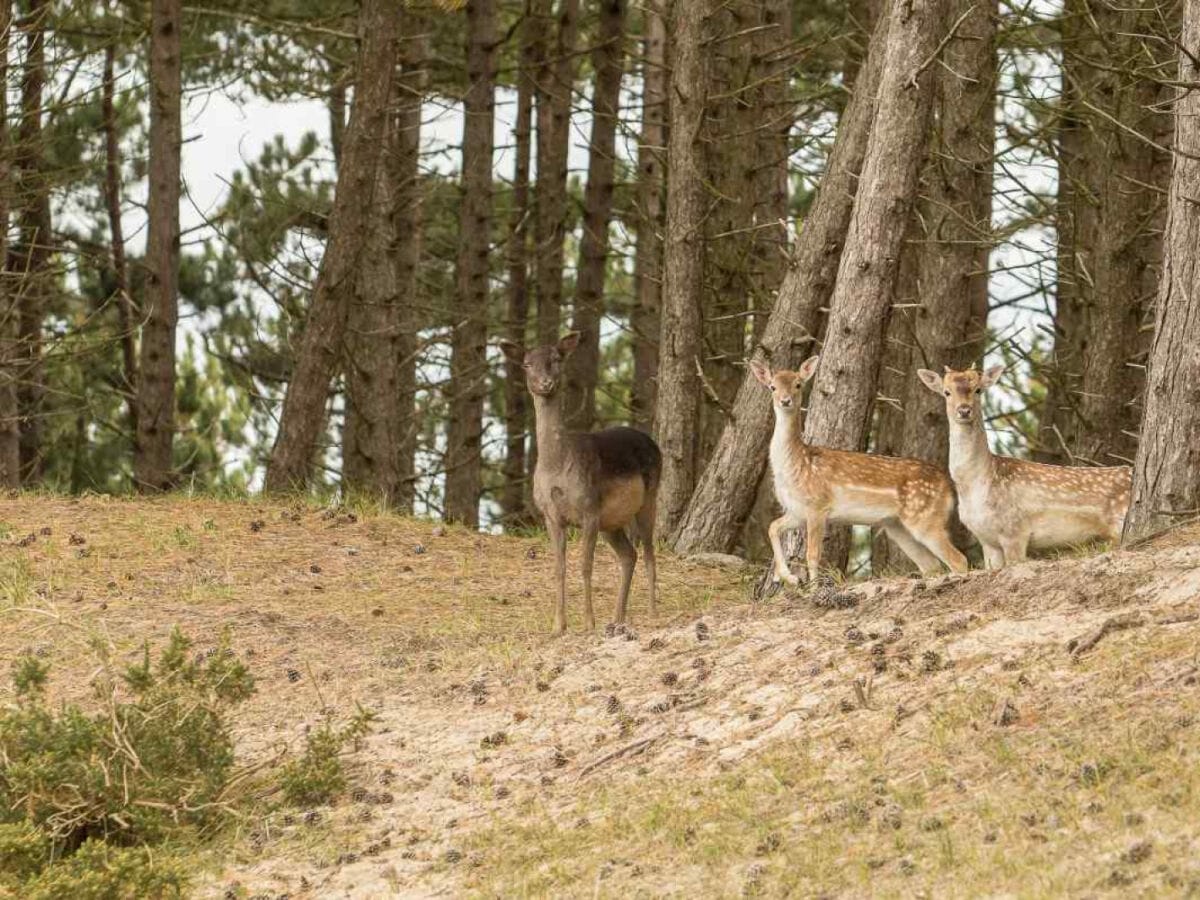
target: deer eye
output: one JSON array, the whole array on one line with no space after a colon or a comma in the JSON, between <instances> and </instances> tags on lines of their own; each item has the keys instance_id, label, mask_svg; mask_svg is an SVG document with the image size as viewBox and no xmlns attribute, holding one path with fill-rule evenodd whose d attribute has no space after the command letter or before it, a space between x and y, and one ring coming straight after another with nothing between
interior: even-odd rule
<instances>
[{"instance_id":1,"label":"deer eye","mask_svg":"<svg viewBox=\"0 0 1200 900\"><path fill-rule=\"evenodd\" d=\"M982 388L976 388L975 390L975 394L977 394L977 395L982 393Z\"/></svg>"},{"instance_id":2,"label":"deer eye","mask_svg":"<svg viewBox=\"0 0 1200 900\"><path fill-rule=\"evenodd\" d=\"M944 396L949 397L951 396L951 392L948 390L944 390Z\"/></svg>"},{"instance_id":3,"label":"deer eye","mask_svg":"<svg viewBox=\"0 0 1200 900\"><path fill-rule=\"evenodd\" d=\"M773 392L776 390L776 386L774 384L770 384L772 385L769 385L769 390Z\"/></svg>"}]
</instances>

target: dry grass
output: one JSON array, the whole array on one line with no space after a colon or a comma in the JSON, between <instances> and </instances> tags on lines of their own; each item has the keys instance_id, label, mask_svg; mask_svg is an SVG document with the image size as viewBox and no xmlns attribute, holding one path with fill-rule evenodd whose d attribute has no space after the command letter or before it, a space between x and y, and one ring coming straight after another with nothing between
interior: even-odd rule
<instances>
[{"instance_id":1,"label":"dry grass","mask_svg":"<svg viewBox=\"0 0 1200 900\"><path fill-rule=\"evenodd\" d=\"M854 608L817 608L810 598L778 596L763 608L746 603L751 587L734 574L665 557L660 564L660 617L646 623L642 579L634 584L635 635L550 637L551 566L544 538L489 537L386 516L252 502L19 499L0 501L8 545L0 549L0 657L29 647L49 657L60 693L82 695L94 667L96 640L123 654L179 625L203 644L227 628L261 686L237 723L245 760L296 737L326 709L346 713L358 701L380 712L379 725L354 769L356 792L328 810L262 810L210 852L202 894L287 892L295 896L461 895L496 896L914 896L1177 894L1200 891L1200 627L1187 616L1200 612L1200 533L1175 534L1167 545L926 581L900 579L837 587ZM1067 640L1128 609L1142 614L1143 626L1113 633L1078 659L1065 650ZM602 548L597 565L598 613L603 620L616 588L616 565Z\"/></svg>"}]
</instances>

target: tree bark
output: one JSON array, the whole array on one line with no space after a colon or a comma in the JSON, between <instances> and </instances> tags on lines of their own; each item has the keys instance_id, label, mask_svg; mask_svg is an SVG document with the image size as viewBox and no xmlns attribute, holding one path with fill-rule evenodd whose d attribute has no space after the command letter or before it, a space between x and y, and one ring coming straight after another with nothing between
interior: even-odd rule
<instances>
[{"instance_id":1,"label":"tree bark","mask_svg":"<svg viewBox=\"0 0 1200 900\"><path fill-rule=\"evenodd\" d=\"M115 85L115 46L111 43L105 50L102 84L102 116L105 139L105 162L104 197L110 232L113 292L116 302L122 352L124 385L123 390L127 400L131 437L136 442L138 434L138 408L136 396L137 375L136 318L128 280L125 244L121 214L121 173L120 136L116 117L114 97Z\"/></svg>"},{"instance_id":2,"label":"tree bark","mask_svg":"<svg viewBox=\"0 0 1200 900\"><path fill-rule=\"evenodd\" d=\"M551 18L551 0L536 0L534 18L543 25L538 46L542 51L536 79L537 157L535 234L535 288L537 303L538 344L556 342L560 332L563 295L564 246L568 208L567 201L568 152L570 143L570 121L575 73L575 50L578 34L579 0L560 0L554 44L549 46L546 24Z\"/></svg>"},{"instance_id":3,"label":"tree bark","mask_svg":"<svg viewBox=\"0 0 1200 900\"><path fill-rule=\"evenodd\" d=\"M913 377L917 367L941 371L945 364L957 369L981 363L985 343L988 306L988 268L991 245L992 171L994 148L996 67L996 5L975 5L967 0L951 0L946 21L960 24L943 51L945 66L937 66L931 145L923 168L918 213L911 218L890 327L885 369L880 376L881 395L898 399L902 408L880 404L873 451L880 454L915 457L943 467L947 458L949 435L943 400ZM897 564L907 569L912 562L880 533L873 544L872 572ZM905 262L911 262L911 278L905 278ZM969 534L955 535L969 546Z\"/></svg>"},{"instance_id":4,"label":"tree bark","mask_svg":"<svg viewBox=\"0 0 1200 900\"><path fill-rule=\"evenodd\" d=\"M786 240L788 135L792 111L787 95L787 81L791 68L789 60L777 58L790 39L790 20L786 4L740 1L724 4L713 25L716 38L708 51L713 72L704 143L710 189L706 230L704 396L700 462L707 458L718 441L741 381L741 366L752 331L746 319L752 316L760 332L766 317L757 314L769 308L783 276L782 250Z\"/></svg>"},{"instance_id":5,"label":"tree bark","mask_svg":"<svg viewBox=\"0 0 1200 900\"><path fill-rule=\"evenodd\" d=\"M525 21L521 25L520 66L517 75L517 105L514 132L515 154L513 181L513 204L507 251L508 280L505 337L520 347L526 343L529 308L528 259L531 208L530 185L534 68L537 64L537 25L533 19L533 0L525 0ZM504 360L505 374L504 392L506 448L502 474L501 510L506 525L515 525L527 518L526 489L527 481L528 398L520 362L506 355Z\"/></svg>"},{"instance_id":6,"label":"tree bark","mask_svg":"<svg viewBox=\"0 0 1200 900\"><path fill-rule=\"evenodd\" d=\"M1164 238L1163 268L1158 288L1155 335L1150 355L1142 435L1135 464L1132 502L1125 530L1126 539L1137 538L1200 513L1200 91L1193 87L1178 90L1174 106L1174 154ZM1185 0L1179 44L1178 82L1194 85L1200 82L1200 0Z\"/></svg>"},{"instance_id":7,"label":"tree bark","mask_svg":"<svg viewBox=\"0 0 1200 900\"><path fill-rule=\"evenodd\" d=\"M17 389L20 423L19 453L22 485L40 481L43 469L42 426L42 403L44 392L44 365L42 357L42 325L53 290L52 254L53 250L49 174L46 170L44 139L42 125L45 79L45 43L46 21L50 8L47 0L30 0L27 16L22 28L26 33L26 52L21 81L21 112L14 158L21 188L18 218L19 241L7 260L14 283L18 324Z\"/></svg>"},{"instance_id":8,"label":"tree bark","mask_svg":"<svg viewBox=\"0 0 1200 900\"><path fill-rule=\"evenodd\" d=\"M19 304L12 273L0 270L0 488L15 489L20 487L20 408L18 404L18 386L20 377ZM13 174L9 146L7 91L0 91L0 267L8 257L8 236ZM9 38L12 21L12 0L0 0L0 84L7 85Z\"/></svg>"},{"instance_id":9,"label":"tree bark","mask_svg":"<svg viewBox=\"0 0 1200 900\"><path fill-rule=\"evenodd\" d=\"M706 188L701 133L708 92L709 68L705 45L706 22L715 10L710 0L674 0L671 9L671 33L673 37L673 62L670 79L670 131L668 157L663 289L655 430L665 461L658 496L656 531L671 536L684 513L696 482L701 388L697 373L701 352L701 306L704 271L704 233L706 214Z\"/></svg>"},{"instance_id":10,"label":"tree bark","mask_svg":"<svg viewBox=\"0 0 1200 900\"><path fill-rule=\"evenodd\" d=\"M467 62L468 90L464 100L463 156L460 216L461 227L456 266L456 310L451 352L446 464L445 519L477 527L482 481L481 455L482 419L487 375L486 354L490 233L492 213L492 171L496 58L496 8L494 0L467 0Z\"/></svg>"},{"instance_id":11,"label":"tree bark","mask_svg":"<svg viewBox=\"0 0 1200 900\"><path fill-rule=\"evenodd\" d=\"M137 489L144 492L163 491L172 487L175 420L175 345L178 316L178 288L180 240L179 212L182 133L182 91L181 76L182 0L153 0L151 5L150 54L150 85L149 186L145 297L146 317L142 331L137 400L138 437L135 444L134 479Z\"/></svg>"},{"instance_id":12,"label":"tree bark","mask_svg":"<svg viewBox=\"0 0 1200 900\"><path fill-rule=\"evenodd\" d=\"M795 368L812 349L819 329L821 307L826 307L834 287L876 107L876 95L890 24L889 16L880 16L856 89L842 117L817 196L799 234L790 265L757 347L774 368ZM724 429L692 497L674 545L679 553L729 552L754 504L754 500L767 463L768 449L774 425L769 393L746 371L733 406L733 417Z\"/></svg>"},{"instance_id":13,"label":"tree bark","mask_svg":"<svg viewBox=\"0 0 1200 900\"><path fill-rule=\"evenodd\" d=\"M384 0L364 0L359 22L359 45L356 88L345 136L334 201L329 223L329 239L321 262L289 387L286 393L272 457L267 472L265 490L275 493L304 489L309 483L332 379L341 358L350 298L366 247L378 165L387 131L388 107L392 91L399 7Z\"/></svg>"},{"instance_id":14,"label":"tree bark","mask_svg":"<svg viewBox=\"0 0 1200 900\"><path fill-rule=\"evenodd\" d=\"M642 123L638 149L638 180L636 188L637 226L634 271L635 303L631 318L634 347L634 378L631 394L631 413L634 424L645 428L651 424L656 401L662 272L663 154L666 148L667 82L666 55L666 21L660 3L651 0L643 6Z\"/></svg>"},{"instance_id":15,"label":"tree bark","mask_svg":"<svg viewBox=\"0 0 1200 900\"><path fill-rule=\"evenodd\" d=\"M1163 184L1156 184L1166 174L1154 147L1137 135L1153 137L1159 129L1161 89L1156 81L1141 74L1148 67L1154 75L1154 60L1145 61L1148 44L1143 34L1157 31L1159 11L1080 0L1066 4L1063 22L1065 116L1069 116L1061 149L1062 180L1066 181L1066 252L1060 252L1060 281L1065 287L1056 321L1056 380L1048 405L1050 433L1044 435L1043 450L1058 462L1075 461L1109 465L1132 461L1136 450L1144 343L1136 338L1152 297L1145 291L1146 271L1156 266L1160 253ZM1052 431L1055 423L1067 446Z\"/></svg>"},{"instance_id":16,"label":"tree bark","mask_svg":"<svg viewBox=\"0 0 1200 900\"><path fill-rule=\"evenodd\" d=\"M397 286L400 300L398 342L398 390L400 410L399 457L393 506L398 512L409 514L413 511L417 475L416 460L420 419L416 407L420 318L417 311L421 294L419 274L424 243L425 203L420 167L423 102L428 87L430 50L427 17L409 9L404 15L405 32L400 51L401 71L397 89L394 135L395 148L388 161L389 178L394 193L391 254L395 262Z\"/></svg>"},{"instance_id":17,"label":"tree bark","mask_svg":"<svg viewBox=\"0 0 1200 900\"><path fill-rule=\"evenodd\" d=\"M944 0L916 0L895 5L889 12L891 23L880 83L878 105L830 308L830 318L806 424L806 439L815 445L853 450L864 449L875 398L878 364L908 218L917 192L919 166L925 152L932 106L934 75L928 69L946 29Z\"/></svg>"},{"instance_id":18,"label":"tree bark","mask_svg":"<svg viewBox=\"0 0 1200 900\"><path fill-rule=\"evenodd\" d=\"M412 511L413 449L406 437L413 432L415 373L414 363L415 327L413 308L421 240L421 200L418 164L421 100L423 93L423 59L414 59L409 47L423 41L413 13L403 13L406 36L397 57L395 114L387 138L386 152L380 157L367 242L348 319L346 341L346 414L343 450L343 479L348 490L380 498L389 508Z\"/></svg>"},{"instance_id":19,"label":"tree bark","mask_svg":"<svg viewBox=\"0 0 1200 900\"><path fill-rule=\"evenodd\" d=\"M597 40L591 56L594 73L592 126L589 147L588 177L584 199L583 227L577 272L573 329L581 334L579 346L568 358L565 403L566 422L572 430L591 431L596 421L595 395L598 376L600 350L599 343L609 242L609 229L613 202L616 134L625 52L625 0L600 0Z\"/></svg>"}]
</instances>

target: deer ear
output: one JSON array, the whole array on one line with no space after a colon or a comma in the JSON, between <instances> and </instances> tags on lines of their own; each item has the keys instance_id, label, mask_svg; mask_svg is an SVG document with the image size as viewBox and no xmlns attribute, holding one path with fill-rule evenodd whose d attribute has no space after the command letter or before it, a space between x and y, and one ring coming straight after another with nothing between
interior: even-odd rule
<instances>
[{"instance_id":1,"label":"deer ear","mask_svg":"<svg viewBox=\"0 0 1200 900\"><path fill-rule=\"evenodd\" d=\"M757 359L752 359L749 364L751 371L756 379L765 386L770 386L772 379L769 367Z\"/></svg>"},{"instance_id":2,"label":"deer ear","mask_svg":"<svg viewBox=\"0 0 1200 900\"><path fill-rule=\"evenodd\" d=\"M803 381L807 381L812 378L817 368L819 360L819 355L814 355L803 362L797 371Z\"/></svg>"},{"instance_id":3,"label":"deer ear","mask_svg":"<svg viewBox=\"0 0 1200 900\"><path fill-rule=\"evenodd\" d=\"M500 348L508 359L517 364L523 363L524 359L525 351L523 347L515 342L503 338L499 343Z\"/></svg>"},{"instance_id":4,"label":"deer ear","mask_svg":"<svg viewBox=\"0 0 1200 900\"><path fill-rule=\"evenodd\" d=\"M979 385L983 388L987 388L992 386L997 383L1006 369L1005 365L997 365L988 368L981 377Z\"/></svg>"},{"instance_id":5,"label":"deer ear","mask_svg":"<svg viewBox=\"0 0 1200 900\"><path fill-rule=\"evenodd\" d=\"M581 338L581 333L576 331L572 331L563 336L558 342L557 347L559 353L565 356L577 349Z\"/></svg>"},{"instance_id":6,"label":"deer ear","mask_svg":"<svg viewBox=\"0 0 1200 900\"><path fill-rule=\"evenodd\" d=\"M918 369L917 374L922 383L932 391L937 393L941 393L943 389L943 378L935 372L927 369Z\"/></svg>"}]
</instances>

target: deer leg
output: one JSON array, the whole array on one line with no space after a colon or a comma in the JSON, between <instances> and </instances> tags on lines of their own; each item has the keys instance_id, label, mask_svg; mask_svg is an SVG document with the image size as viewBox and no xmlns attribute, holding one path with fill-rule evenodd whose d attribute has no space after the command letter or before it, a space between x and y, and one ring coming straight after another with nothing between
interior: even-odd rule
<instances>
[{"instance_id":1,"label":"deer leg","mask_svg":"<svg viewBox=\"0 0 1200 900\"><path fill-rule=\"evenodd\" d=\"M554 621L554 634L561 635L566 632L566 534L564 524L547 516L547 528L552 542L555 555L555 576L557 587L557 602Z\"/></svg>"},{"instance_id":2,"label":"deer leg","mask_svg":"<svg viewBox=\"0 0 1200 900\"><path fill-rule=\"evenodd\" d=\"M1013 564L1021 562L1027 558L1028 534L1018 534L1001 541L1001 544L1006 564Z\"/></svg>"},{"instance_id":3,"label":"deer leg","mask_svg":"<svg viewBox=\"0 0 1200 900\"><path fill-rule=\"evenodd\" d=\"M809 511L807 517L806 556L809 582L816 585L819 575L819 566L824 536L826 528L827 512L823 511Z\"/></svg>"},{"instance_id":4,"label":"deer leg","mask_svg":"<svg viewBox=\"0 0 1200 900\"><path fill-rule=\"evenodd\" d=\"M621 578L614 618L615 624L623 624L626 620L628 596L637 559L636 549L623 528L604 532L604 537L613 549L618 558L621 570Z\"/></svg>"},{"instance_id":5,"label":"deer leg","mask_svg":"<svg viewBox=\"0 0 1200 900\"><path fill-rule=\"evenodd\" d=\"M883 525L883 529L889 538L916 564L924 575L934 571L938 568L938 557L923 545L915 535L904 524L896 522Z\"/></svg>"},{"instance_id":6,"label":"deer leg","mask_svg":"<svg viewBox=\"0 0 1200 900\"><path fill-rule=\"evenodd\" d=\"M985 559L985 565L988 570L999 570L1005 565L1004 553L998 545L981 542Z\"/></svg>"},{"instance_id":7,"label":"deer leg","mask_svg":"<svg viewBox=\"0 0 1200 900\"><path fill-rule=\"evenodd\" d=\"M768 533L774 556L774 573L775 581L783 581L794 587L799 584L799 579L790 572L781 542L781 532L799 527L800 521L790 513L785 512L783 516L771 522L768 528Z\"/></svg>"},{"instance_id":8,"label":"deer leg","mask_svg":"<svg viewBox=\"0 0 1200 900\"><path fill-rule=\"evenodd\" d=\"M936 559L932 561L932 565L928 567L913 557L925 575L938 571L937 559L955 573L966 573L969 569L969 564L965 556L954 545L944 521L926 526L904 523L915 539L920 542L928 555L930 551Z\"/></svg>"},{"instance_id":9,"label":"deer leg","mask_svg":"<svg viewBox=\"0 0 1200 900\"><path fill-rule=\"evenodd\" d=\"M598 533L598 520L594 517L586 517L581 525L582 539L582 571L584 587L584 610L585 628L589 631L595 631L595 619L592 598L592 579L596 545Z\"/></svg>"},{"instance_id":10,"label":"deer leg","mask_svg":"<svg viewBox=\"0 0 1200 900\"><path fill-rule=\"evenodd\" d=\"M638 532L643 548L645 569L649 583L649 612L652 616L656 611L656 561L654 541L654 529L656 510L656 494L652 491L636 515L636 521Z\"/></svg>"}]
</instances>

